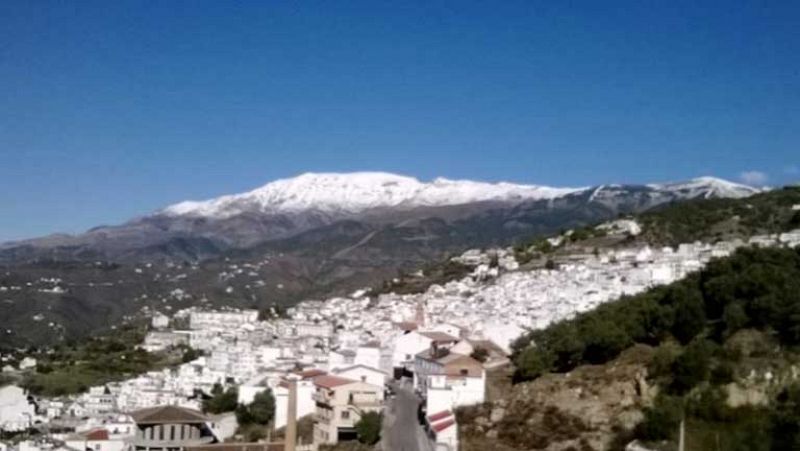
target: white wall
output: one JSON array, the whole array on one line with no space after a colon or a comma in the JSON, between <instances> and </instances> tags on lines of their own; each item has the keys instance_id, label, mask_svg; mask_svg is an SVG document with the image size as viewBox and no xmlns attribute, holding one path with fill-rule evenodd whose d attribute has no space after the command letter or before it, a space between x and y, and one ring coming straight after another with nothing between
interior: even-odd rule
<instances>
[{"instance_id":1,"label":"white wall","mask_svg":"<svg viewBox=\"0 0 800 451\"><path fill-rule=\"evenodd\" d=\"M35 409L33 405L28 403L26 391L14 385L0 388L0 420L0 429L12 431L25 429L30 425L35 414Z\"/></svg>"},{"instance_id":2,"label":"white wall","mask_svg":"<svg viewBox=\"0 0 800 451\"><path fill-rule=\"evenodd\" d=\"M297 419L314 413L316 409L316 404L311 397L314 392L314 387L310 380L306 381L298 381L297 386ZM277 387L274 392L276 401L275 420L275 428L279 428L283 427L287 424L288 404L288 389L281 387Z\"/></svg>"},{"instance_id":3,"label":"white wall","mask_svg":"<svg viewBox=\"0 0 800 451\"><path fill-rule=\"evenodd\" d=\"M78 450L84 450L89 449L99 451L123 451L128 445L122 440L65 440L67 447Z\"/></svg>"},{"instance_id":4,"label":"white wall","mask_svg":"<svg viewBox=\"0 0 800 451\"><path fill-rule=\"evenodd\" d=\"M429 386L426 396L426 406L428 415L447 410L454 410L456 407L480 404L485 401L485 378L468 377L447 381L444 376L429 376Z\"/></svg>"},{"instance_id":5,"label":"white wall","mask_svg":"<svg viewBox=\"0 0 800 451\"><path fill-rule=\"evenodd\" d=\"M360 347L356 349L356 355L354 363L357 365L362 365L373 368L380 368L381 360L381 352L380 348L374 347Z\"/></svg>"},{"instance_id":6,"label":"white wall","mask_svg":"<svg viewBox=\"0 0 800 451\"><path fill-rule=\"evenodd\" d=\"M409 361L413 362L417 354L429 348L432 341L430 338L423 336L416 332L413 331L400 336L396 339L395 344L392 363L394 367L401 367L404 361Z\"/></svg>"}]
</instances>

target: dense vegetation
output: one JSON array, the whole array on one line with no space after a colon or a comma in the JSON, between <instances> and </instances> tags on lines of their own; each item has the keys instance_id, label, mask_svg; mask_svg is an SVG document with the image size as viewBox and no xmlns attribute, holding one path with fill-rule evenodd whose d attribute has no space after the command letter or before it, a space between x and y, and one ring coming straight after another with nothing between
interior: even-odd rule
<instances>
[{"instance_id":1,"label":"dense vegetation","mask_svg":"<svg viewBox=\"0 0 800 451\"><path fill-rule=\"evenodd\" d=\"M659 440L673 437L681 418L686 416L688 425L699 429L698 437L716 430L715 440L731 441L727 449L795 449L785 445L800 446L800 387L789 386L767 406L729 408L722 387L736 379L737 369L743 372L743 358L755 355L786 360L800 343L800 249L741 249L729 258L713 261L702 271L669 286L656 288L636 296L624 298L545 329L529 333L515 344L516 380L529 380L549 371L566 372L582 364L601 364L615 358L623 350L636 343L658 346L649 374L664 388L637 431L637 436L644 439ZM748 337L748 351L741 351L742 337Z\"/></svg>"},{"instance_id":2,"label":"dense vegetation","mask_svg":"<svg viewBox=\"0 0 800 451\"><path fill-rule=\"evenodd\" d=\"M709 241L734 238L745 238L757 234L776 233L800 227L800 211L791 209L795 205L800 204L800 187L792 186L759 194L743 199L700 199L672 204L641 214L638 218L643 228L642 238L652 243L672 245L700 240Z\"/></svg>"},{"instance_id":3,"label":"dense vegetation","mask_svg":"<svg viewBox=\"0 0 800 451\"><path fill-rule=\"evenodd\" d=\"M669 286L656 288L642 294L605 304L572 320L560 322L543 330L530 332L515 343L515 359L518 380L532 379L547 371L568 371L581 363L606 363L635 342L656 345L671 337L683 344L688 344L694 340L706 338L719 343L739 329L750 328L773 331L784 345L800 344L800 251L784 249L742 249L729 258L713 261L702 271Z\"/></svg>"},{"instance_id":4,"label":"dense vegetation","mask_svg":"<svg viewBox=\"0 0 800 451\"><path fill-rule=\"evenodd\" d=\"M51 397L72 394L86 391L89 387L125 379L138 374L179 363L182 359L182 354L159 354L149 353L137 347L143 341L144 329L131 326L117 330L113 334L95 337L76 342L58 345L46 350L35 350L27 354L37 359L38 364L35 371L25 377L21 385L34 394Z\"/></svg>"}]
</instances>

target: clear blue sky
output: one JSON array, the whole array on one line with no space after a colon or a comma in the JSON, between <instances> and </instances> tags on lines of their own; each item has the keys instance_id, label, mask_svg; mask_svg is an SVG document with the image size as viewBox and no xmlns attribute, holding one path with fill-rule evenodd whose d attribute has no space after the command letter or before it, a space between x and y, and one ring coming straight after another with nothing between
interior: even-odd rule
<instances>
[{"instance_id":1,"label":"clear blue sky","mask_svg":"<svg viewBox=\"0 0 800 451\"><path fill-rule=\"evenodd\" d=\"M0 241L60 231L76 232L98 224L116 223L179 200L204 198L251 189L273 179L310 171L386 170L428 179L439 176L561 185L671 180L708 174L734 179L751 170L750 179L777 184L800 178L800 2L674 1L589 2L531 1L470 2L358 1L66 1L4 0L0 10Z\"/></svg>"}]
</instances>

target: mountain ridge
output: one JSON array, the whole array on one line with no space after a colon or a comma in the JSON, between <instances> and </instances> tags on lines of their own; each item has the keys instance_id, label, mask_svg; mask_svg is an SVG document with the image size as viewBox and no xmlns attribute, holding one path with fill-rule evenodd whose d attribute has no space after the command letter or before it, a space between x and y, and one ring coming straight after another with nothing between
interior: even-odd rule
<instances>
[{"instance_id":1,"label":"mountain ridge","mask_svg":"<svg viewBox=\"0 0 800 451\"><path fill-rule=\"evenodd\" d=\"M112 257L119 254L114 249L162 244L171 239L204 238L223 248L244 248L275 239L281 239L344 219L378 220L382 217L419 211L458 209L473 205L514 207L544 201L550 202L591 193L586 203L614 203L630 193L646 191L648 198L643 202L660 203L696 198L725 197L737 198L751 195L764 190L712 177L700 177L686 181L635 185L611 184L580 188L562 188L501 182L493 183L468 180L452 180L439 177L429 182L420 182L417 178L383 172L357 172L353 173L306 173L296 177L276 180L248 192L221 196L203 201L187 201L176 203L117 225L96 226L81 234L53 234L42 237L0 243L0 261L14 249L49 249L86 246L110 248Z\"/></svg>"}]
</instances>

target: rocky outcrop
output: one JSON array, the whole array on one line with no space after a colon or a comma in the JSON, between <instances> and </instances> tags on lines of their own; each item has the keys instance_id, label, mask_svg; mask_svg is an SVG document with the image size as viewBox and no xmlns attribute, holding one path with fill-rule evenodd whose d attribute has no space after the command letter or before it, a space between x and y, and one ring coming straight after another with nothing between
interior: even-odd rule
<instances>
[{"instance_id":1,"label":"rocky outcrop","mask_svg":"<svg viewBox=\"0 0 800 451\"><path fill-rule=\"evenodd\" d=\"M605 450L618 438L624 438L642 418L642 409L654 399L657 389L646 382L647 366L653 355L653 349L640 344L624 352L619 358L605 365L579 367L571 373L546 375L534 381L514 386L507 396L484 405L461 409L458 413L464 451L494 450L542 450L555 451L578 450Z\"/></svg>"}]
</instances>

